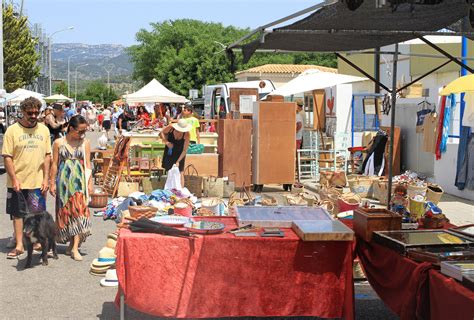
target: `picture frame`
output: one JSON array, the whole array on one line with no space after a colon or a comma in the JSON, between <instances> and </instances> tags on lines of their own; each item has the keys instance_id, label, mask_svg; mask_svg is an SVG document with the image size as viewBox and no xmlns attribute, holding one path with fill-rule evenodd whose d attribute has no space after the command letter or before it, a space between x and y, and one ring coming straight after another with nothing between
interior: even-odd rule
<instances>
[{"instance_id":1,"label":"picture frame","mask_svg":"<svg viewBox=\"0 0 474 320\"><path fill-rule=\"evenodd\" d=\"M378 98L376 97L372 97L368 98L363 98L362 100L363 104L363 108L364 114L369 115L378 115L379 111L380 102Z\"/></svg>"}]
</instances>

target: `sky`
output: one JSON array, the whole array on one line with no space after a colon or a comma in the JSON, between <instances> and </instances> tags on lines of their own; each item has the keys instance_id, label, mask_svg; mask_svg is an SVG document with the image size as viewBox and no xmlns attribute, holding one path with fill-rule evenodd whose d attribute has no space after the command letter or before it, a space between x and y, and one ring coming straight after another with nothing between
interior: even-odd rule
<instances>
[{"instance_id":1,"label":"sky","mask_svg":"<svg viewBox=\"0 0 474 320\"><path fill-rule=\"evenodd\" d=\"M211 22L222 22L225 26L230 25L241 27L256 28L316 4L321 1L296 0L169 0L23 0L25 14L29 16L30 23L41 23L45 33L50 34L73 25L74 29L54 34L53 43L119 44L127 46L134 44L136 32L142 28L150 30L150 23L183 18L188 18ZM22 0L13 0L19 5Z\"/></svg>"}]
</instances>

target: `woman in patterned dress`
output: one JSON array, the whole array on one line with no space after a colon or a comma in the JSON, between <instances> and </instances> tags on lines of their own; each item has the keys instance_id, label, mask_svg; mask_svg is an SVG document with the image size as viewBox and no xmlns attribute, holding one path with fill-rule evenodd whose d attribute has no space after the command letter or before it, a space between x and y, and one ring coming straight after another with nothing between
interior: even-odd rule
<instances>
[{"instance_id":1,"label":"woman in patterned dress","mask_svg":"<svg viewBox=\"0 0 474 320\"><path fill-rule=\"evenodd\" d=\"M66 251L75 261L81 261L82 257L79 251L79 246L91 233L91 224L90 213L88 207L88 194L92 192L92 181L89 173L91 168L90 161L90 147L89 143L85 138L85 134L87 130L87 122L85 118L80 115L76 115L70 120L66 136L60 139L56 140L53 146L53 163L51 168L50 185L50 193L56 197L56 221L59 231L57 241L60 243L65 243L69 241L69 246Z\"/></svg>"}]
</instances>

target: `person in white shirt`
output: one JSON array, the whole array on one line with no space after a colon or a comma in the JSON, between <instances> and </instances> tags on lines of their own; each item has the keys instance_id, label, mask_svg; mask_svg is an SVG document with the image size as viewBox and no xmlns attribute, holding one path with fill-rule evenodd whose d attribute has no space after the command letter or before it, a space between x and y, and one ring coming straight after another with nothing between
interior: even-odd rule
<instances>
[{"instance_id":1,"label":"person in white shirt","mask_svg":"<svg viewBox=\"0 0 474 320\"><path fill-rule=\"evenodd\" d=\"M102 126L106 133L107 138L109 138L108 135L108 133L111 127L111 118L112 114L109 106L103 111L103 121Z\"/></svg>"}]
</instances>

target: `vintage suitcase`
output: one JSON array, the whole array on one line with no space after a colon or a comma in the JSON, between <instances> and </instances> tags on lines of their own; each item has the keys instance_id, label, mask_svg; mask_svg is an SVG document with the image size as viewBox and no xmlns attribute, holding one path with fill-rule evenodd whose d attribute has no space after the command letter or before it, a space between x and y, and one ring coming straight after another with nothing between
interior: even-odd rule
<instances>
[{"instance_id":1,"label":"vintage suitcase","mask_svg":"<svg viewBox=\"0 0 474 320\"><path fill-rule=\"evenodd\" d=\"M373 209L357 208L359 209L354 210L354 218L353 227L355 232L357 236L370 243L373 231L378 231L401 230L401 216L393 212L383 208Z\"/></svg>"}]
</instances>

